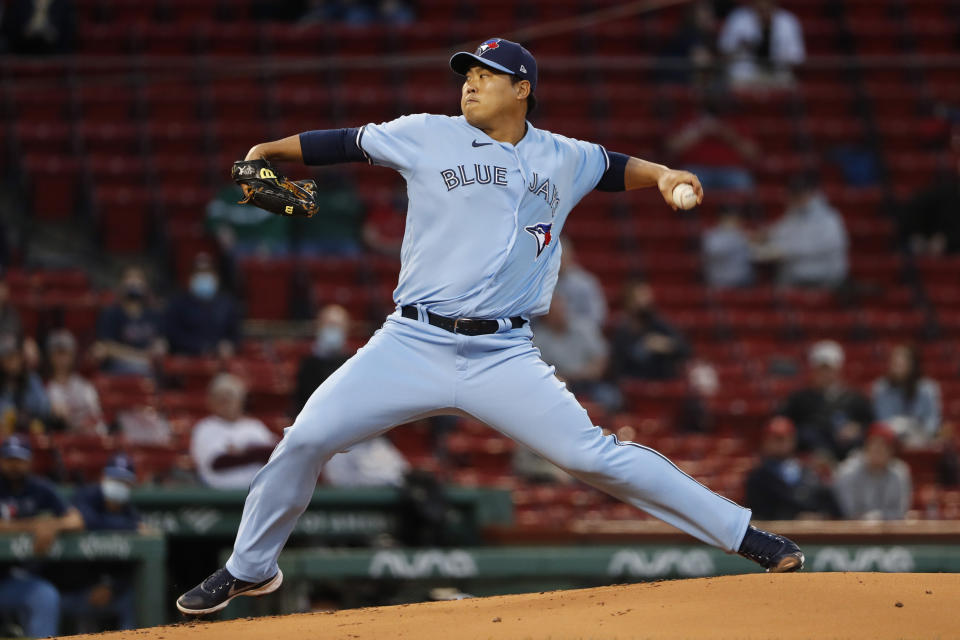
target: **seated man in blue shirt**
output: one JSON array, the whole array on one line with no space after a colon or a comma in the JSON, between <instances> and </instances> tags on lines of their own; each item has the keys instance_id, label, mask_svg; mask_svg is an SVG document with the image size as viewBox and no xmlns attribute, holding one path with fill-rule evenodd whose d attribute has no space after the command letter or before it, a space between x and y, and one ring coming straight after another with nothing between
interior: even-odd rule
<instances>
[{"instance_id":1,"label":"seated man in blue shirt","mask_svg":"<svg viewBox=\"0 0 960 640\"><path fill-rule=\"evenodd\" d=\"M229 358L235 353L240 337L241 314L233 297L220 290L219 280L210 255L201 253L195 258L193 271L190 277L188 289L174 296L169 303L164 320L165 332L171 353L198 356L203 355Z\"/></svg>"},{"instance_id":2,"label":"seated man in blue shirt","mask_svg":"<svg viewBox=\"0 0 960 640\"><path fill-rule=\"evenodd\" d=\"M131 487L137 481L131 458L121 452L109 460L103 471L100 483L81 488L74 494L73 503L82 516L86 529L90 531L121 531L134 532L143 530L139 514L130 502ZM97 627L98 619L108 617L117 620L117 629L126 630L135 628L135 610L134 593L129 567L100 565L98 572L80 588L64 594L62 606L63 612L75 618L80 633L103 631Z\"/></svg>"},{"instance_id":3,"label":"seated man in blue shirt","mask_svg":"<svg viewBox=\"0 0 960 640\"><path fill-rule=\"evenodd\" d=\"M31 533L34 539L33 552L39 555L45 554L52 546L59 532L82 530L84 522L78 511L68 505L49 482L30 474L32 452L27 438L14 435L6 439L0 447L0 533ZM16 615L27 637L44 637L57 635L60 609L60 595L55 586L32 573L33 566L14 566L0 574L0 612Z\"/></svg>"}]
</instances>

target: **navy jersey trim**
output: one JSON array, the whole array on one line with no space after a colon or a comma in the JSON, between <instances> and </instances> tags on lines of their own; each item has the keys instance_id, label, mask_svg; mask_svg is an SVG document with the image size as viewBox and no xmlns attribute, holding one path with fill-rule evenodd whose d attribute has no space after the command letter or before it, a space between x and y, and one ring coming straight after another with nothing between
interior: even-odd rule
<instances>
[{"instance_id":1,"label":"navy jersey trim","mask_svg":"<svg viewBox=\"0 0 960 640\"><path fill-rule=\"evenodd\" d=\"M606 192L618 192L626 190L625 181L625 177L626 167L630 157L622 153L612 152L608 152L604 149L605 155L607 162L607 168L594 189Z\"/></svg>"},{"instance_id":2,"label":"navy jersey trim","mask_svg":"<svg viewBox=\"0 0 960 640\"><path fill-rule=\"evenodd\" d=\"M300 133L299 138L303 162L309 166L320 166L348 162L363 161L367 157L354 144L356 128L343 128L342 129L316 130Z\"/></svg>"}]
</instances>

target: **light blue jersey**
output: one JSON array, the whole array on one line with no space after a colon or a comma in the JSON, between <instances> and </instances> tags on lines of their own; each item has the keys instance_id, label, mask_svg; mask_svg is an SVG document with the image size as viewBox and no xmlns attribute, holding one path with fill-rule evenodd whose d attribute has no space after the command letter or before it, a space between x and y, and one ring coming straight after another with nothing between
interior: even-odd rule
<instances>
[{"instance_id":1,"label":"light blue jersey","mask_svg":"<svg viewBox=\"0 0 960 640\"><path fill-rule=\"evenodd\" d=\"M528 126L526 134L516 145L497 141L466 122L465 118L417 113L382 124L367 124L358 132L358 144L371 163L396 169L406 179L409 205L401 255L401 271L393 299L400 305L421 304L432 312L449 317L501 318L515 316L533 317L547 312L557 279L561 251L557 239L572 208L588 193L594 189L610 164L605 148Z\"/></svg>"}]
</instances>

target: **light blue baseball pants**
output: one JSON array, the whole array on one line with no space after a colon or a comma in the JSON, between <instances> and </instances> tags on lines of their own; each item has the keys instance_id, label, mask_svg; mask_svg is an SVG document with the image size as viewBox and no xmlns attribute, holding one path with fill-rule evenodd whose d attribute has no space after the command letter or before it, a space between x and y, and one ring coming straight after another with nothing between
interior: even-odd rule
<instances>
[{"instance_id":1,"label":"light blue baseball pants","mask_svg":"<svg viewBox=\"0 0 960 640\"><path fill-rule=\"evenodd\" d=\"M336 453L396 426L429 415L452 413L471 415L543 456L577 478L647 512L705 542L730 552L738 549L752 512L700 485L655 450L604 435L533 347L529 325L513 330L504 319L499 333L481 336L453 334L423 322L402 317L394 312L366 345L315 391L251 485L232 554L226 565L231 574L240 579L259 583L278 572L277 558L295 524L309 502L324 463Z\"/></svg>"}]
</instances>

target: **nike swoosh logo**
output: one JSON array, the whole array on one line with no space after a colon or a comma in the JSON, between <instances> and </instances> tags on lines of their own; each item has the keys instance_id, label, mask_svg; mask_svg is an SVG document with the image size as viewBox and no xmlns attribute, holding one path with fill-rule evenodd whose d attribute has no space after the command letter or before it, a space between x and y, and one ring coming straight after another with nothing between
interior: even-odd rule
<instances>
[{"instance_id":1,"label":"nike swoosh logo","mask_svg":"<svg viewBox=\"0 0 960 640\"><path fill-rule=\"evenodd\" d=\"M480 143L475 140L472 143L473 148L485 146L492 145L492 143Z\"/></svg>"}]
</instances>

